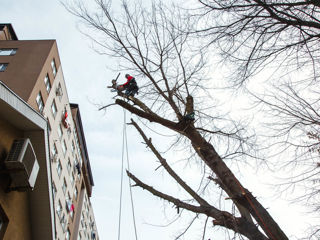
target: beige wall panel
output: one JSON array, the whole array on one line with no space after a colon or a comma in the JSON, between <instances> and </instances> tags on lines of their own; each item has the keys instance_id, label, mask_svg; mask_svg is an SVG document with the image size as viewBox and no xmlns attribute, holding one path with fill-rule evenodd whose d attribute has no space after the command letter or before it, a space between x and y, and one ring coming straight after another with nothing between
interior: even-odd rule
<instances>
[{"instance_id":1,"label":"beige wall panel","mask_svg":"<svg viewBox=\"0 0 320 240\"><path fill-rule=\"evenodd\" d=\"M28 196L26 192L20 192L14 191L9 193L5 193L5 189L8 182L8 175L1 175L0 180L1 184L0 191L0 203L2 207L9 219L9 223L6 231L4 236L4 240L22 239L27 240L31 239L31 234L29 217ZM14 139L22 137L22 132L14 128L9 124L5 122L0 119L0 142L1 162L3 162L5 156L9 151L12 143Z\"/></svg>"}]
</instances>

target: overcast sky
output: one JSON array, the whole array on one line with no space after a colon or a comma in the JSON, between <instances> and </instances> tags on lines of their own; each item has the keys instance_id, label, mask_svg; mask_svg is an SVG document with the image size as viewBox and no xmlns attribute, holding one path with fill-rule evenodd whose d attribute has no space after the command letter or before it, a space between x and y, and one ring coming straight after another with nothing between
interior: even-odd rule
<instances>
[{"instance_id":1,"label":"overcast sky","mask_svg":"<svg viewBox=\"0 0 320 240\"><path fill-rule=\"evenodd\" d=\"M77 19L70 15L58 1L54 0L1 0L0 23L12 23L19 40L56 39L68 92L70 102L79 104L93 173L94 182L93 195L91 199L99 233L101 239L117 239L121 158L123 113L119 107L111 107L104 113L98 111L96 104L107 104L112 103L112 95L106 87L117 73L109 71L106 66L116 67L115 63L106 56L100 56L92 50L90 41L77 30ZM133 192L135 201L138 236L140 240L155 240L174 239L184 227L181 223L171 225L165 228L159 225L167 223L167 219L172 219L170 215L166 215L165 204L160 200L140 189L134 188ZM307 218L303 218L304 213L299 209L295 207L293 212L288 204L280 199L274 201L271 192L261 187L264 182L263 177L253 183L250 179L256 179L255 175L246 182L257 196L264 196L263 202L286 232L288 236L300 233L307 223ZM153 157L149 154L141 143L141 139L135 131L128 127L129 150L131 169L136 175L147 182L160 183L164 178L162 174L154 177L153 171L157 166ZM124 203L122 223L122 239L130 240L134 239L130 208L128 185L126 175L124 181L125 186L123 199ZM194 227L186 239L200 239L202 228ZM225 239L209 227L207 236L212 239ZM119 78L124 81L124 72ZM172 206L168 204L167 209L171 210ZM175 185L170 182L166 185ZM128 119L131 114L127 113ZM298 218L300 223L296 224Z\"/></svg>"}]
</instances>

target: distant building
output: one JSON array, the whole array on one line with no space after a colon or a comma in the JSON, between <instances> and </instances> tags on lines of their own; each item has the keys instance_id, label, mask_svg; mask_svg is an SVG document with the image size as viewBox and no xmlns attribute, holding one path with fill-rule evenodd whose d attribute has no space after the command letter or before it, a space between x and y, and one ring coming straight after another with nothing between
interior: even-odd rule
<instances>
[{"instance_id":1,"label":"distant building","mask_svg":"<svg viewBox=\"0 0 320 240\"><path fill-rule=\"evenodd\" d=\"M92 192L93 180L81 119L79 108L77 104L70 104L67 93L56 42L55 40L18 40L11 24L0 24L0 80L46 119L48 126L48 139L50 166L47 170L50 174L51 182L48 186L52 192L52 205L54 212L53 226L54 238L59 240L70 239L74 240L85 239L99 239L90 199ZM36 239L50 239L48 238L32 238Z\"/></svg>"}]
</instances>

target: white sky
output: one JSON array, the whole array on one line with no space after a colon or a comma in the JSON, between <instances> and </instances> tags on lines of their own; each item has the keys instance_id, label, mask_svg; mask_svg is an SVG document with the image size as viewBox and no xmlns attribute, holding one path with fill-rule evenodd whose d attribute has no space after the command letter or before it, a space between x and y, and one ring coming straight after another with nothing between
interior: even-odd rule
<instances>
[{"instance_id":1,"label":"white sky","mask_svg":"<svg viewBox=\"0 0 320 240\"><path fill-rule=\"evenodd\" d=\"M105 114L98 111L96 106L91 103L107 104L111 103L113 95L105 87L116 74L107 70L106 65L116 67L114 62L106 57L97 54L90 48L91 42L77 30L76 19L66 11L59 1L53 0L2 0L0 10L0 23L12 23L19 40L56 39L68 92L70 102L79 103L95 184L91 200L98 227L98 231L101 239L117 239L121 156L122 127L123 119L122 110L118 107L110 107ZM164 224L166 220L165 210L163 202L141 189L134 188L133 192L135 201L138 236L140 240L155 240L174 239L173 236L177 236L184 225L177 224L166 228L154 226ZM266 181L261 172L259 181L252 171L252 177L246 178L244 185L248 186L270 211L288 236L300 233L309 220L302 211L296 207L292 208L286 202L279 199L275 201L269 188L262 187ZM132 172L141 179L148 183L150 180L153 184L162 183L165 174L159 174L155 177L154 170L157 166L154 157L147 152L138 135L132 128L128 127L128 139L130 143L129 149ZM124 180L125 188L121 239L132 240L134 239L130 208L129 195L127 184L128 180L126 175ZM185 239L200 239L202 228L195 227ZM207 238L216 239L224 239L221 235L217 235L209 224ZM172 206L167 204L167 209L171 210ZM124 72L119 79L124 80ZM166 182L167 186L176 184ZM161 187L166 190L166 185Z\"/></svg>"}]
</instances>

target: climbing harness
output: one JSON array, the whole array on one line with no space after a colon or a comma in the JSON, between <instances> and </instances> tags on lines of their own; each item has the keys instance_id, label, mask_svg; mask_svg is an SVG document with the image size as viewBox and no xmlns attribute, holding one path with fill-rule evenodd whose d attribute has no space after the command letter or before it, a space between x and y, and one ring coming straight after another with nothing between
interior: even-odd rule
<instances>
[{"instance_id":1,"label":"climbing harness","mask_svg":"<svg viewBox=\"0 0 320 240\"><path fill-rule=\"evenodd\" d=\"M121 225L122 207L123 187L124 164L124 159L126 156L127 164L127 170L130 172L129 156L128 151L128 145L126 127L126 114L125 109L123 109L124 117L123 129L122 142L122 152L121 171L121 175L120 192L119 211L118 230L118 240L120 240L121 230ZM135 239L138 240L137 233L136 223L135 218L134 206L132 190L131 185L131 180L129 177L128 180L130 193L130 197L132 213L135 235Z\"/></svg>"}]
</instances>

